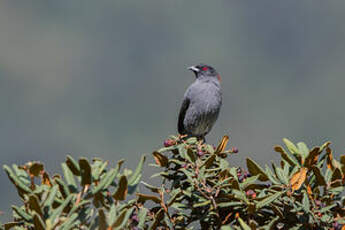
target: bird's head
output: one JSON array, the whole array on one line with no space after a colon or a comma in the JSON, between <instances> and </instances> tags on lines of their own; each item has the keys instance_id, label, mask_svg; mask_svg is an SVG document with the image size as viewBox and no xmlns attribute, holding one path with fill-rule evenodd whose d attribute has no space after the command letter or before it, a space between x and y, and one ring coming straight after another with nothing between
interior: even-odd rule
<instances>
[{"instance_id":1,"label":"bird's head","mask_svg":"<svg viewBox=\"0 0 345 230\"><path fill-rule=\"evenodd\" d=\"M220 82L221 78L220 76L214 68L208 65L203 64L199 64L199 65L189 67L188 69L194 72L196 78L215 78L219 80Z\"/></svg>"}]
</instances>

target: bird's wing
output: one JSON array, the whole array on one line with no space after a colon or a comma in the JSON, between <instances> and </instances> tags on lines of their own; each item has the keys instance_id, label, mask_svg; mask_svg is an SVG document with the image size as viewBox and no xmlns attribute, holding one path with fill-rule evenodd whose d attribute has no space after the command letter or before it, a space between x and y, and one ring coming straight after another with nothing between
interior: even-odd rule
<instances>
[{"instance_id":1,"label":"bird's wing","mask_svg":"<svg viewBox=\"0 0 345 230\"><path fill-rule=\"evenodd\" d=\"M186 131L184 127L184 120L186 113L187 110L189 106L190 102L190 101L186 96L183 101L181 106L178 120L178 132L183 135L184 134L186 134Z\"/></svg>"}]
</instances>

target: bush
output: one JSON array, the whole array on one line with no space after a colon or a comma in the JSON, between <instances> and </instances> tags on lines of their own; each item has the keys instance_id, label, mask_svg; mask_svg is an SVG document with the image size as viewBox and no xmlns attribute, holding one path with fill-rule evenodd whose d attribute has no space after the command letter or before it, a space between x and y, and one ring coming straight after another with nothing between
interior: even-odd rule
<instances>
[{"instance_id":1,"label":"bush","mask_svg":"<svg viewBox=\"0 0 345 230\"><path fill-rule=\"evenodd\" d=\"M152 176L161 178L161 184L157 187L141 181L147 193L137 193L137 187L141 179L141 172L145 159L141 159L137 168L133 173L129 169L120 170L123 161L118 162L115 168L107 168L108 163L96 158L92 163L83 158L77 162L68 155L66 162L62 164L63 176L57 175L49 177L42 164L37 162L32 162L20 167L15 165L11 168L5 165L4 168L23 202L23 207L12 206L14 222L4 224L2 228L30 229L194 229L301 229L345 229L345 199L342 195L345 184L345 155L341 156L340 161L335 160L329 142L309 150L307 146L301 142L296 145L284 138L287 150L280 146L273 147L281 156L280 164L262 168L253 160L247 158L247 170L230 166L226 158L237 151L236 147L226 151L229 137L225 136L217 148L192 138L186 140L172 136L164 143L165 147L152 153L155 162L154 166L161 170ZM135 198L126 194L135 194Z\"/></svg>"}]
</instances>

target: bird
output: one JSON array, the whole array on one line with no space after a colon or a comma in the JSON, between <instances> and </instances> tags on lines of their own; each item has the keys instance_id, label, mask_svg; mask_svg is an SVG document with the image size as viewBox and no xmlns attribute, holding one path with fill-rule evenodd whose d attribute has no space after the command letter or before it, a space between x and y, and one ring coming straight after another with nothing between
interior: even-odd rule
<instances>
[{"instance_id":1,"label":"bird","mask_svg":"<svg viewBox=\"0 0 345 230\"><path fill-rule=\"evenodd\" d=\"M205 64L200 64L193 66L187 68L195 74L196 79L187 89L184 95L178 118L178 133L183 136L196 137L205 141L205 136L209 133L217 119L222 105L222 101L221 78L215 68Z\"/></svg>"}]
</instances>

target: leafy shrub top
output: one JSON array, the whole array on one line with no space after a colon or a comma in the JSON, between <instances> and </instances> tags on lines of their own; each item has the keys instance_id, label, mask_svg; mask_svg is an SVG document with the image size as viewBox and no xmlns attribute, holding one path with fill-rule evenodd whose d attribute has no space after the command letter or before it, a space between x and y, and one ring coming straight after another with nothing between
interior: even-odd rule
<instances>
[{"instance_id":1,"label":"leafy shrub top","mask_svg":"<svg viewBox=\"0 0 345 230\"><path fill-rule=\"evenodd\" d=\"M145 160L143 156L134 172L127 169L121 170L123 161L119 161L114 168L108 168L108 163L96 158L91 163L82 157L78 162L68 155L66 162L62 163L63 176L57 175L50 177L40 162L30 162L23 166L3 166L9 178L15 186L23 203L22 207L13 206L13 222L4 224L2 228L29 229L189 229L336 229L345 229L345 199L342 195L345 184L345 155L340 156L340 161L334 159L329 142L311 149L301 142L296 145L284 138L286 149L281 146L274 146L275 151L281 155L280 163L262 167L250 158L246 158L247 170L230 166L226 159L238 149L225 150L229 139L226 135L216 148L194 138L185 139L173 136L164 142L165 147L153 152L154 167L158 167L160 171L152 176L161 178L161 183L158 187L142 182L147 191L139 194L137 187L141 180L141 171ZM134 198L126 194L136 194Z\"/></svg>"}]
</instances>

